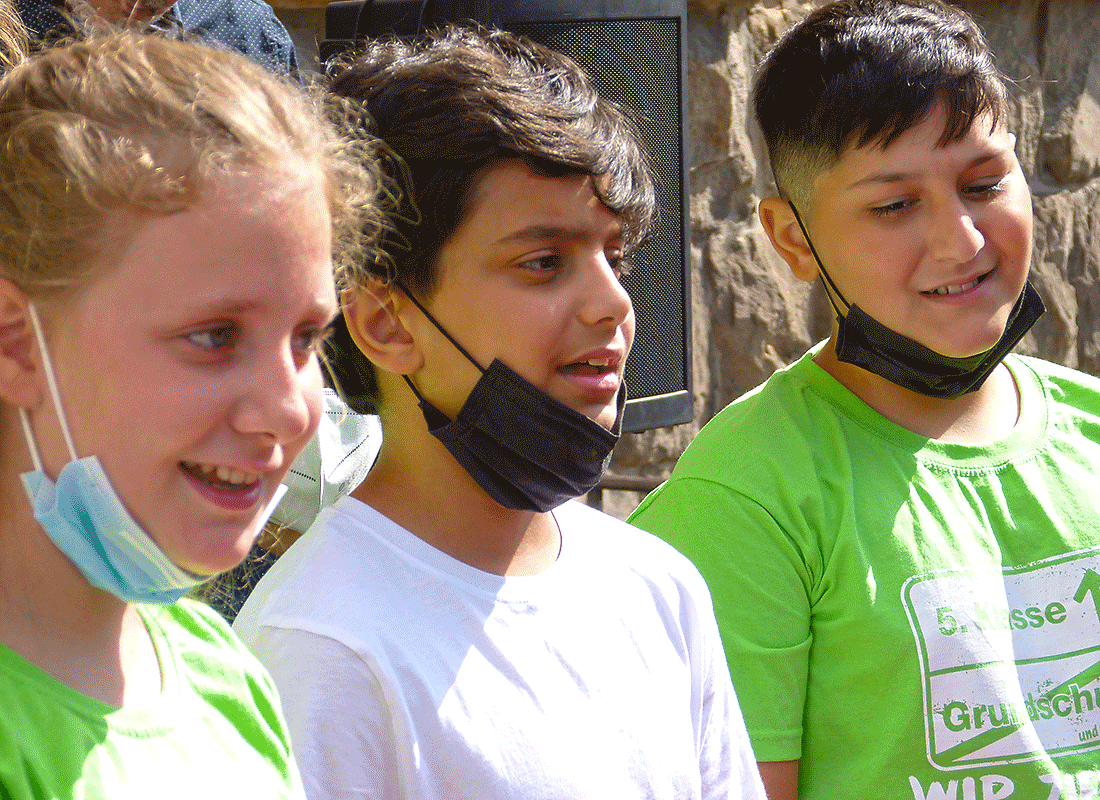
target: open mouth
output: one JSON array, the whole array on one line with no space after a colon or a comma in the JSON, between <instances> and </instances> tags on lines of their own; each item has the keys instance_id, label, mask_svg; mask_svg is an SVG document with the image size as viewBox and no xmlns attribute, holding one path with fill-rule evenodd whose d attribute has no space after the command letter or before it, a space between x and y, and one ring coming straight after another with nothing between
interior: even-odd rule
<instances>
[{"instance_id":1,"label":"open mouth","mask_svg":"<svg viewBox=\"0 0 1100 800\"><path fill-rule=\"evenodd\" d=\"M221 491L247 492L255 488L261 479L260 475L243 471L222 465L200 464L196 462L181 461L180 466L188 475L197 480Z\"/></svg>"},{"instance_id":2,"label":"open mouth","mask_svg":"<svg viewBox=\"0 0 1100 800\"><path fill-rule=\"evenodd\" d=\"M592 359L585 361L567 364L557 368L557 371L566 374L574 375L593 376L605 374L611 370L612 359Z\"/></svg>"},{"instance_id":3,"label":"open mouth","mask_svg":"<svg viewBox=\"0 0 1100 800\"><path fill-rule=\"evenodd\" d=\"M944 286L931 290L922 293L927 295L946 296L957 294L967 291L976 287L992 274L992 270L979 276L968 283L962 284Z\"/></svg>"}]
</instances>

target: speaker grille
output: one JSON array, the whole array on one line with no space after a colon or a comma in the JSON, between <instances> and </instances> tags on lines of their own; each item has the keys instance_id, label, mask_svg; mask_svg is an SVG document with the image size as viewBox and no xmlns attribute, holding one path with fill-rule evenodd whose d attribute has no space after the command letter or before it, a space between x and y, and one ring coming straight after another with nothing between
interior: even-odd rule
<instances>
[{"instance_id":1,"label":"speaker grille","mask_svg":"<svg viewBox=\"0 0 1100 800\"><path fill-rule=\"evenodd\" d=\"M626 380L632 397L662 395L691 389L687 367L685 262L682 173L680 51L680 18L614 19L572 20L565 22L508 22L507 28L570 56L588 72L601 95L631 109L651 159L657 184L658 214L651 238L635 255L631 272L623 281L634 303L638 330L626 370Z\"/></svg>"}]
</instances>

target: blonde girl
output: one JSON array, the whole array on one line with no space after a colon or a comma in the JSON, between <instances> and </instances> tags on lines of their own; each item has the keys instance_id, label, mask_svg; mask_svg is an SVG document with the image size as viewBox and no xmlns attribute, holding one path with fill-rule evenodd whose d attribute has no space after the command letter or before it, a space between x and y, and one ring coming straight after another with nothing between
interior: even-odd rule
<instances>
[{"instance_id":1,"label":"blonde girl","mask_svg":"<svg viewBox=\"0 0 1100 800\"><path fill-rule=\"evenodd\" d=\"M7 798L298 798L302 792L271 683L213 612L181 596L199 582L240 562L263 524L289 465L317 428L323 394L317 349L338 307L332 278L334 242L338 261L374 229L374 182L358 145L342 143L312 100L239 55L157 37L119 33L47 51L18 64L0 81L0 708L0 796Z\"/></svg>"}]
</instances>

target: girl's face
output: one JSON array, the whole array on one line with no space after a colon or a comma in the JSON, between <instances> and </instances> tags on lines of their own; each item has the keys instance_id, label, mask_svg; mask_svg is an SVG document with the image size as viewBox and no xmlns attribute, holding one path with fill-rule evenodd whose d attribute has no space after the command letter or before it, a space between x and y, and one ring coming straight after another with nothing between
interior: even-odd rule
<instances>
[{"instance_id":1,"label":"girl's face","mask_svg":"<svg viewBox=\"0 0 1100 800\"><path fill-rule=\"evenodd\" d=\"M241 561L262 524L261 515L290 465L318 426L323 384L315 350L338 308L332 279L330 218L321 174L315 169L222 178L206 189L198 204L177 214L141 218L123 247L102 258L100 276L53 316L49 343L61 396L78 456L96 455L130 513L174 562L191 571L211 575ZM55 478L69 458L46 392L34 415L34 427L47 474Z\"/></svg>"}]
</instances>

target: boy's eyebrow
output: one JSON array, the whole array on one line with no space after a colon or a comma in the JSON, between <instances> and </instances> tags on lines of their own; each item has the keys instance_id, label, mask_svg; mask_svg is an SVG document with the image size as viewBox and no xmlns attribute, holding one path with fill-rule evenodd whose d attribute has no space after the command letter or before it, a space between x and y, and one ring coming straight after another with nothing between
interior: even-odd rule
<instances>
[{"instance_id":1,"label":"boy's eyebrow","mask_svg":"<svg viewBox=\"0 0 1100 800\"><path fill-rule=\"evenodd\" d=\"M887 172L885 173L877 173L866 176L851 183L845 188L850 189L871 183L895 183L913 179L919 176L919 172ZM971 169L1001 156L1002 152L992 152L978 155L965 165L964 170Z\"/></svg>"},{"instance_id":2,"label":"boy's eyebrow","mask_svg":"<svg viewBox=\"0 0 1100 800\"><path fill-rule=\"evenodd\" d=\"M572 228L563 225L543 224L533 224L506 235L496 240L496 244L505 244L517 241L544 240L558 238L582 238L589 234L582 228Z\"/></svg>"}]
</instances>

